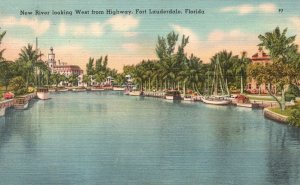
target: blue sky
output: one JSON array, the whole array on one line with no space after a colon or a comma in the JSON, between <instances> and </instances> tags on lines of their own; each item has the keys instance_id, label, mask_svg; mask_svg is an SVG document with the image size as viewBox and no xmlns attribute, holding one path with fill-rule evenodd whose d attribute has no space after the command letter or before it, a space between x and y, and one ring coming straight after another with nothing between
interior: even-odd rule
<instances>
[{"instance_id":1,"label":"blue sky","mask_svg":"<svg viewBox=\"0 0 300 185\"><path fill-rule=\"evenodd\" d=\"M120 70L123 65L139 63L142 59L156 59L155 46L158 35L163 36L172 31L190 36L190 42L186 50L188 54L194 53L205 62L209 62L210 57L215 53L224 49L231 50L234 54L238 54L245 49L250 57L257 49L258 40L257 36L273 29L277 26L289 28L288 34L294 35L300 33L300 17L297 9L300 5L300 1L287 1L283 2L277 1L224 1L220 0L210 1L147 1L143 0L127 1L84 1L56 0L52 1L24 0L2 0L0 11L0 24L1 30L6 30L7 34L1 47L6 49L4 57L14 60L23 45L35 42L35 37L39 37L39 46L46 58L49 48L53 46L58 59L71 64L76 64L84 68L89 56L97 58L103 55L109 55L109 65ZM147 14L117 15L76 15L74 10L101 10L106 11L106 9L135 11L136 9L147 10ZM184 14L175 15L149 15L149 9L180 9ZM20 10L36 12L34 10L49 11L50 15L20 15ZM199 9L204 10L206 14L185 14L185 9ZM63 10L72 11L73 15L52 15L52 10L57 11ZM277 9L283 9L282 14Z\"/></svg>"}]
</instances>

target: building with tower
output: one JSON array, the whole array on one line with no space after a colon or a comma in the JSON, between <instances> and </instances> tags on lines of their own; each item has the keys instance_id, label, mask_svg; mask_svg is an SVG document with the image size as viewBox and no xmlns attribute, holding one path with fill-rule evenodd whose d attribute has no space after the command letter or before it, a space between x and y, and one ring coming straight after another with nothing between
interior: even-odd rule
<instances>
[{"instance_id":1,"label":"building with tower","mask_svg":"<svg viewBox=\"0 0 300 185\"><path fill-rule=\"evenodd\" d=\"M63 63L58 60L58 63L55 58L55 54L53 49L51 46L50 51L50 53L48 53L48 57L47 64L50 69L52 73L57 73L65 76L68 77L72 75L77 75L78 77L78 86L82 86L83 85L82 81L83 77L83 70L77 65L68 65L67 63Z\"/></svg>"}]
</instances>

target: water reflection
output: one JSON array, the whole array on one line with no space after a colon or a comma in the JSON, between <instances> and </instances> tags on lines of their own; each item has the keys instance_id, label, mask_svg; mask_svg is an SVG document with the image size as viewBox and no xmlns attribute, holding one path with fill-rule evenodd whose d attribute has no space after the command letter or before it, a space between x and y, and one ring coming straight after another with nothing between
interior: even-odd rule
<instances>
[{"instance_id":1,"label":"water reflection","mask_svg":"<svg viewBox=\"0 0 300 185\"><path fill-rule=\"evenodd\" d=\"M299 163L300 165L299 152L300 152L299 147L293 147L295 146L299 146L299 142L300 138L299 134L300 129L288 126L284 126L270 123L269 138L269 142L267 148L268 150L267 165L270 176L267 176L267 180L273 184L279 185L282 184L297 184L299 181Z\"/></svg>"},{"instance_id":2,"label":"water reflection","mask_svg":"<svg viewBox=\"0 0 300 185\"><path fill-rule=\"evenodd\" d=\"M252 110L229 106L212 106L199 103L187 104L175 101L170 102L156 98L123 96L113 92L94 92L71 93L71 92L51 94L52 99L45 101L35 101L29 110L21 111L10 110L4 119L0 119L0 179L3 184L127 184L293 184L299 184L300 152L300 130L292 127L275 123L264 119L261 110Z\"/></svg>"}]
</instances>

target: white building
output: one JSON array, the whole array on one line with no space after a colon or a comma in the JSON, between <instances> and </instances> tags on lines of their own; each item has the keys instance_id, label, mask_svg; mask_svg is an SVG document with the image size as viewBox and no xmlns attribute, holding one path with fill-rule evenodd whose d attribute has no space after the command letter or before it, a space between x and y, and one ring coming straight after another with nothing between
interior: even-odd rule
<instances>
[{"instance_id":1,"label":"white building","mask_svg":"<svg viewBox=\"0 0 300 185\"><path fill-rule=\"evenodd\" d=\"M65 63L61 63L59 59L57 64L55 57L55 52L54 54L53 49L51 46L50 51L50 53L48 53L48 59L47 63L52 73L57 73L63 75L64 75L67 77L71 76L73 74L78 75L78 86L82 86L84 84L82 83L83 77L83 71L79 66L75 65L68 65Z\"/></svg>"}]
</instances>

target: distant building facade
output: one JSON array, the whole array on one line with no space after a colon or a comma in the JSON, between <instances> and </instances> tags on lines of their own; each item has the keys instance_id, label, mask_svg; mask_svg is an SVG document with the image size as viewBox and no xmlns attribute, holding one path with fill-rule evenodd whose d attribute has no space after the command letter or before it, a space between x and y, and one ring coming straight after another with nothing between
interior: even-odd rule
<instances>
[{"instance_id":1,"label":"distant building facade","mask_svg":"<svg viewBox=\"0 0 300 185\"><path fill-rule=\"evenodd\" d=\"M48 53L48 59L47 64L50 69L52 73L56 73L67 76L68 77L72 75L77 75L78 77L78 86L82 86L83 85L82 83L83 75L83 71L79 66L75 65L68 65L65 63L61 63L59 59L57 63L55 57L55 52L54 54L53 49L51 46L50 51L50 53Z\"/></svg>"},{"instance_id":2,"label":"distant building facade","mask_svg":"<svg viewBox=\"0 0 300 185\"><path fill-rule=\"evenodd\" d=\"M247 91L254 94L266 94L268 93L267 88L267 84L258 84L256 80L252 79L250 79L247 84ZM268 55L260 48L259 47L259 51L252 56L251 60L252 64L261 64L265 65L271 63L272 63L272 61L269 55ZM273 88L272 90L274 90Z\"/></svg>"}]
</instances>

